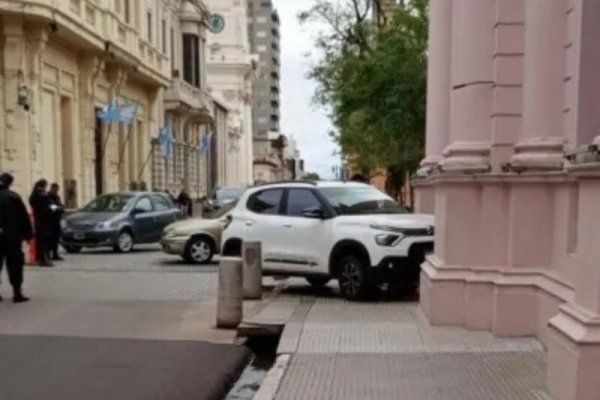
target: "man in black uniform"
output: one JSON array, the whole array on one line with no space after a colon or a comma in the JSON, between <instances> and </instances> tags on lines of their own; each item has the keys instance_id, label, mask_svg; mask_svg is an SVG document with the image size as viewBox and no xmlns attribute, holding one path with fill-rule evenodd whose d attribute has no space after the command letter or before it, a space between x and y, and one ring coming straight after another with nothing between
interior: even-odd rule
<instances>
[{"instance_id":1,"label":"man in black uniform","mask_svg":"<svg viewBox=\"0 0 600 400\"><path fill-rule=\"evenodd\" d=\"M52 203L47 191L48 187L48 183L44 178L36 182L29 200L31 207L33 210L36 247L36 256L39 261L39 266L44 267L52 267L53 265L49 259L49 251L51 224L53 211L52 208Z\"/></svg>"},{"instance_id":2,"label":"man in black uniform","mask_svg":"<svg viewBox=\"0 0 600 400\"><path fill-rule=\"evenodd\" d=\"M50 227L50 240L49 247L50 257L54 260L61 261L64 259L59 254L59 248L61 233L61 219L64 211L64 207L59 192L60 186L56 183L51 183L49 195L52 202L52 211Z\"/></svg>"},{"instance_id":3,"label":"man in black uniform","mask_svg":"<svg viewBox=\"0 0 600 400\"><path fill-rule=\"evenodd\" d=\"M21 303L30 300L22 294L23 270L25 260L22 248L22 242L30 240L33 234L31 224L27 210L20 196L9 189L13 182L13 176L7 173L0 174L0 273L5 260L6 262L10 283L13 288L13 303Z\"/></svg>"}]
</instances>

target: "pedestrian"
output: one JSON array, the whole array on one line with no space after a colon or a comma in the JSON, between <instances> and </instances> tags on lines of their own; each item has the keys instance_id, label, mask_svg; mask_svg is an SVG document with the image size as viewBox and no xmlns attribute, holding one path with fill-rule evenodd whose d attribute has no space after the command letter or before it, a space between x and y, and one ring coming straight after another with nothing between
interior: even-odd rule
<instances>
[{"instance_id":1,"label":"pedestrian","mask_svg":"<svg viewBox=\"0 0 600 400\"><path fill-rule=\"evenodd\" d=\"M31 223L25 204L19 195L10 189L14 179L12 175L8 173L4 173L0 175L0 274L2 269L2 265L6 262L7 270L10 283L13 289L13 303L21 303L30 300L23 295L22 289L25 258L22 248L23 241L29 241L33 235ZM2 298L0 295L0 302Z\"/></svg>"},{"instance_id":2,"label":"pedestrian","mask_svg":"<svg viewBox=\"0 0 600 400\"><path fill-rule=\"evenodd\" d=\"M207 217L213 211L210 203L207 197L203 195L200 199L200 206L202 211L202 215L203 217Z\"/></svg>"},{"instance_id":3,"label":"pedestrian","mask_svg":"<svg viewBox=\"0 0 600 400\"><path fill-rule=\"evenodd\" d=\"M50 187L49 197L50 197L52 203L51 205L52 211L50 227L50 239L49 248L50 258L53 260L60 261L64 260L59 253L59 245L62 232L61 225L61 221L64 211L64 205L59 194L60 186L56 183L52 183Z\"/></svg>"},{"instance_id":4,"label":"pedestrian","mask_svg":"<svg viewBox=\"0 0 600 400\"><path fill-rule=\"evenodd\" d=\"M33 211L36 248L36 255L39 261L39 266L44 267L51 267L54 265L49 261L50 238L52 215L52 202L48 192L48 183L45 179L41 179L35 183L29 201Z\"/></svg>"},{"instance_id":5,"label":"pedestrian","mask_svg":"<svg viewBox=\"0 0 600 400\"><path fill-rule=\"evenodd\" d=\"M173 204L177 204L177 199L174 197L169 189L165 189L164 192L169 198L172 202Z\"/></svg>"},{"instance_id":6,"label":"pedestrian","mask_svg":"<svg viewBox=\"0 0 600 400\"><path fill-rule=\"evenodd\" d=\"M183 188L180 193L178 197L177 201L183 212L183 213L189 217L193 217L193 206L191 197L188 194L185 188Z\"/></svg>"}]
</instances>

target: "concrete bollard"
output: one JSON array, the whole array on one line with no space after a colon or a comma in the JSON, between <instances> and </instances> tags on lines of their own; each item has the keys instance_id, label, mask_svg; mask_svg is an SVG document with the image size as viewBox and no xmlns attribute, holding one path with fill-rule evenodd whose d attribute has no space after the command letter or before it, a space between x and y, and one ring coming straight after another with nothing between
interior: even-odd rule
<instances>
[{"instance_id":1,"label":"concrete bollard","mask_svg":"<svg viewBox=\"0 0 600 400\"><path fill-rule=\"evenodd\" d=\"M252 299L254 300L262 298L262 257L261 242L244 242L242 246L243 268L243 291L244 299Z\"/></svg>"},{"instance_id":2,"label":"concrete bollard","mask_svg":"<svg viewBox=\"0 0 600 400\"><path fill-rule=\"evenodd\" d=\"M217 328L234 329L240 324L243 314L243 281L242 262L241 258L231 257L224 257L220 259L219 272L219 278L217 308Z\"/></svg>"}]
</instances>

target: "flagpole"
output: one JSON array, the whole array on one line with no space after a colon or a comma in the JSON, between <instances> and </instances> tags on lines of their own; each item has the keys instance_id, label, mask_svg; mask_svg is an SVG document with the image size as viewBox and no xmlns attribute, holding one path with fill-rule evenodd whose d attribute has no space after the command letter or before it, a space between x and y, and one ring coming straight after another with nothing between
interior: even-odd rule
<instances>
[{"instance_id":1,"label":"flagpole","mask_svg":"<svg viewBox=\"0 0 600 400\"><path fill-rule=\"evenodd\" d=\"M152 157L157 146L153 145L151 145L151 151L150 151L148 156L143 165L138 176L137 182L139 183L142 177L144 172L148 165L148 164Z\"/></svg>"},{"instance_id":2,"label":"flagpole","mask_svg":"<svg viewBox=\"0 0 600 400\"><path fill-rule=\"evenodd\" d=\"M128 132L125 143L124 144L119 157L117 169L117 174L119 174L125 157L125 152L130 141L132 134L133 129L133 125L129 125L128 128Z\"/></svg>"}]
</instances>

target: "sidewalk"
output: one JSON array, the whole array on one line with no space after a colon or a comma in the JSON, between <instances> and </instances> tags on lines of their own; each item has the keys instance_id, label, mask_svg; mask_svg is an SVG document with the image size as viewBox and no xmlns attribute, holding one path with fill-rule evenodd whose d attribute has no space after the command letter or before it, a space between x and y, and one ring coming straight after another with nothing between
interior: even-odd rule
<instances>
[{"instance_id":1,"label":"sidewalk","mask_svg":"<svg viewBox=\"0 0 600 400\"><path fill-rule=\"evenodd\" d=\"M411 400L493 400L526 399L537 400L548 399L545 390L545 354L538 342L533 339L498 339L485 332L475 332L457 328L433 327L429 325L416 303L353 303L334 297L282 294L254 318L254 322L285 323L278 350L278 360L254 400L338 400L394 399Z\"/></svg>"}]
</instances>

